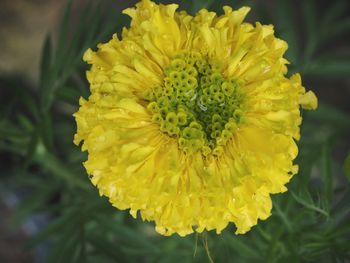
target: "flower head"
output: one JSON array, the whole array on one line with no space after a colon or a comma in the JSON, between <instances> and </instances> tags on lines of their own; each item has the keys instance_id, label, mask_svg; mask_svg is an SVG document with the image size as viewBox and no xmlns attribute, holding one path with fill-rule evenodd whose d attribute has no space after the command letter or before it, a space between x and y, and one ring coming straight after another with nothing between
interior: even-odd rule
<instances>
[{"instance_id":1,"label":"flower head","mask_svg":"<svg viewBox=\"0 0 350 263\"><path fill-rule=\"evenodd\" d=\"M135 218L139 210L142 219L155 221L157 232L166 235L177 233L183 236L193 232L215 229L218 234L232 221L237 227L236 233L245 233L260 220L269 217L272 205L270 194L287 191L285 185L298 170L293 163L298 151L295 141L299 139L299 127L301 123L300 108L313 109L317 108L317 99L311 91L305 93L299 74L286 78L288 61L282 57L288 45L274 36L273 26L268 25L242 23L250 8L244 7L235 11L225 5L223 16L203 9L193 17L182 11L176 13L177 5L158 5L148 0L143 0L133 8L123 11L132 18L130 28L124 28L121 40L115 35L107 44L98 44L98 51L87 50L83 59L93 66L86 74L90 84L91 95L88 100L81 99L79 112L75 113L78 129L74 140L77 145L83 140L82 149L88 151L88 159L84 164L93 184L97 186L101 195L107 196L112 204L119 209L128 209Z\"/></svg>"}]
</instances>

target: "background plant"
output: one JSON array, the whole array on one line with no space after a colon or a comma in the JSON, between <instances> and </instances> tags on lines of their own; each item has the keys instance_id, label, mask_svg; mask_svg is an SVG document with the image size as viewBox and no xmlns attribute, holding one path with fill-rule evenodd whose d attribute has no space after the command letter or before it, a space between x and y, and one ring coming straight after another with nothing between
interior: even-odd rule
<instances>
[{"instance_id":1,"label":"background plant","mask_svg":"<svg viewBox=\"0 0 350 263\"><path fill-rule=\"evenodd\" d=\"M13 221L18 224L34 215L46 214L50 220L40 232L29 240L26 249L32 249L47 243L49 251L47 262L204 262L208 261L223 262L346 262L350 259L350 156L344 161L350 146L348 137L350 129L349 105L332 105L327 99L327 92L347 91L343 87L349 85L350 65L349 33L350 29L350 4L344 0L336 0L321 6L317 0L298 1L286 0L263 3L259 1L233 1L194 0L182 2L182 7L192 13L204 7L220 12L224 3L239 7L244 4L251 6L253 12L247 20L274 24L277 35L289 43L287 58L292 62L289 73L298 72L302 74L305 85L322 94L318 111L303 114L304 120L299 156L297 162L301 169L288 186L289 193L273 196L274 207L271 218L260 223L245 235L236 236L232 226L220 235L211 232L182 238L176 235L163 237L155 233L151 224L132 219L127 211L119 211L111 207L106 198L100 198L97 190L90 183L82 164L86 157L72 142L76 127L72 115L77 108L80 95L86 98L90 95L84 73L88 67L82 61L82 55L85 50L109 39L112 33L119 32L128 22L127 17L117 13L111 13L103 1L87 1L84 9L73 24L72 2L68 3L55 42L50 35L45 40L42 56L40 84L34 92L16 78L1 78L0 83L3 88L0 107L0 152L3 177L0 185L3 193L18 192L23 198Z\"/></svg>"}]
</instances>

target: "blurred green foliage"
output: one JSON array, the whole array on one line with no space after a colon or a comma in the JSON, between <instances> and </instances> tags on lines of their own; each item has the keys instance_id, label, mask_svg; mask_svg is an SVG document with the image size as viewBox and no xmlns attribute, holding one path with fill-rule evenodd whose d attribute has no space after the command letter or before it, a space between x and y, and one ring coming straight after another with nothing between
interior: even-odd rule
<instances>
[{"instance_id":1,"label":"blurred green foliage","mask_svg":"<svg viewBox=\"0 0 350 263\"><path fill-rule=\"evenodd\" d=\"M162 237L154 232L153 224L132 219L127 211L119 211L111 207L106 198L100 198L97 190L90 183L82 164L86 157L72 142L76 127L71 113L77 109L80 95L87 99L89 92L84 73L87 67L82 61L82 54L89 47L94 47L100 42L108 40L113 32L119 32L128 22L128 18L119 14L112 14L104 5L103 1L89 1L73 26L70 2L62 19L57 41L53 42L49 35L46 39L42 54L40 85L37 91L30 90L18 79L0 79L4 92L0 99L0 155L2 159L2 173L6 175L1 184L2 191L27 191L13 221L19 223L34 214L49 213L52 219L41 231L28 242L27 249L31 249L44 242L50 241L51 247L47 262L207 262L289 262L349 262L350 258L350 199L349 182L344 175L350 178L350 157L345 161L334 158L334 150L347 139L350 129L350 116L338 109L322 103L316 112L305 113L298 162L300 170L288 186L290 192L272 197L274 205L271 218L260 223L245 235L236 236L232 225L220 235L211 232L182 238L178 236ZM273 12L258 1L235 1L234 8L246 4L252 7L254 18L264 23L273 23L276 27L277 35L289 43L288 58L292 63L290 67L291 72L299 72L311 82L316 79L337 79L350 76L350 54L339 50L326 51L325 47L350 32L349 2L339 0L328 4L325 12L319 12L316 0L300 1L300 9L303 13L295 17L293 0L276 1ZM192 12L204 7L220 12L224 1L195 0L182 3L183 7Z\"/></svg>"}]
</instances>

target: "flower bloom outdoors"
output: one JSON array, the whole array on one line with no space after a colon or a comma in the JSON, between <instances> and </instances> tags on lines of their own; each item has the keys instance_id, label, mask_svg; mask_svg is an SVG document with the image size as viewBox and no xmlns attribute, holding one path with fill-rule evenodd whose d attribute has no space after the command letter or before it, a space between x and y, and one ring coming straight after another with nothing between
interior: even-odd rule
<instances>
[{"instance_id":1,"label":"flower bloom outdoors","mask_svg":"<svg viewBox=\"0 0 350 263\"><path fill-rule=\"evenodd\" d=\"M261 219L269 218L272 206L270 195L286 191L285 185L299 169L293 162L299 152L295 141L300 138L299 127L301 123L300 108L313 109L317 108L317 97L310 91L306 93L298 73L287 78L287 60L282 57L288 47L285 41L275 38L272 25L251 24L242 22L250 8L243 7L235 11L226 5L222 16L202 8L194 17L183 11L177 12L177 4L158 5L149 0L143 0L134 7L123 11L132 18L130 28L124 28L120 40L116 34L108 43L98 45L98 51L87 50L83 59L93 66L87 73L91 94L88 100L80 98L80 108L76 114L77 130L74 141L77 145L83 140L82 151L88 151L88 159L84 164L93 184L98 187L100 194L108 197L113 206L119 209L130 209L130 214L136 218L138 210L143 220L155 221L157 232L164 235L178 234L184 236L195 231L214 230L219 233L232 221L236 226L236 233L245 233Z\"/></svg>"}]
</instances>

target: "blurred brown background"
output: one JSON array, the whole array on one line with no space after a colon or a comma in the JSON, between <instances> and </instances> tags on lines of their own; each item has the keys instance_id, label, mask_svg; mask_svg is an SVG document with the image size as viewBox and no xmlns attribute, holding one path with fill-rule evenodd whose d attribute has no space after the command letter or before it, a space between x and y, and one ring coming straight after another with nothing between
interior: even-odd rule
<instances>
[{"instance_id":1,"label":"blurred brown background","mask_svg":"<svg viewBox=\"0 0 350 263\"><path fill-rule=\"evenodd\" d=\"M57 30L61 16L66 5L66 1L62 0L1 0L0 3L0 68L0 76L16 75L20 75L32 84L37 84L38 78L38 72L41 52L43 43L45 38L48 33L54 34ZM106 4L118 12L123 9L136 3L138 1L105 0ZM86 0L75 0L73 4L73 12L78 14Z\"/></svg>"}]
</instances>

